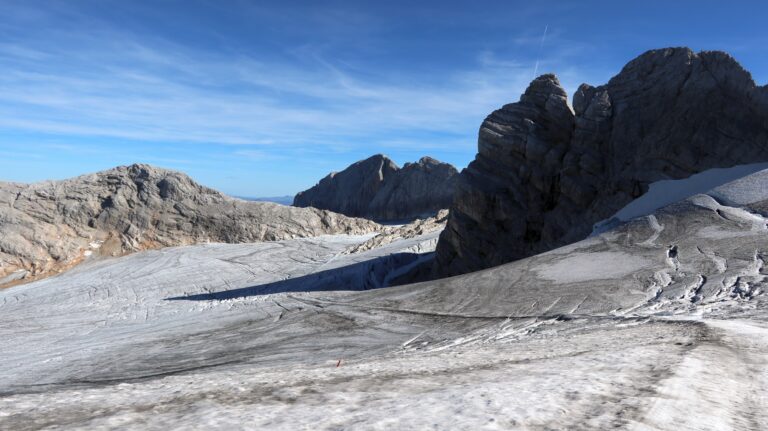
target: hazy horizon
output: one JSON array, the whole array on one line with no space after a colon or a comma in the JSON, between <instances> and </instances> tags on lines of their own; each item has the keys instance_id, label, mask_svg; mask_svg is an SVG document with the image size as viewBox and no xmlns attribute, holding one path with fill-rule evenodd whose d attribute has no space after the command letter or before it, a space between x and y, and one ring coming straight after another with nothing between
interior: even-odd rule
<instances>
[{"instance_id":1,"label":"hazy horizon","mask_svg":"<svg viewBox=\"0 0 768 431\"><path fill-rule=\"evenodd\" d=\"M400 165L427 155L463 168L475 156L477 128L489 112L516 100L535 74L555 72L571 96L580 83L603 84L627 62L648 49L677 46L730 52L763 85L768 79L768 49L760 32L768 5L685 2L614 6L613 2L476 2L468 4L386 2L349 5L343 2L255 3L240 1L221 3L202 1L178 2L57 1L35 2L5 1L0 26L0 63L5 73L0 76L0 180L26 182L64 178L139 162L186 172L201 183L232 195L254 197L292 195L315 184L323 176L376 153L387 154Z\"/></svg>"}]
</instances>

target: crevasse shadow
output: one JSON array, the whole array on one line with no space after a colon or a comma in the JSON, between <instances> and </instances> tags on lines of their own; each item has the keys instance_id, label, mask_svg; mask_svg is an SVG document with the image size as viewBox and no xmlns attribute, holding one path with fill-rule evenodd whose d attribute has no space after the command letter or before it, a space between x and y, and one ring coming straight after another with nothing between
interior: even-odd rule
<instances>
[{"instance_id":1,"label":"crevasse shadow","mask_svg":"<svg viewBox=\"0 0 768 431\"><path fill-rule=\"evenodd\" d=\"M165 298L171 301L184 300L195 301L224 300L279 293L326 291L356 291L382 288L394 285L393 281L419 265L432 259L435 253L395 253L390 255L379 257L345 266L296 277L259 285L217 292L210 292Z\"/></svg>"}]
</instances>

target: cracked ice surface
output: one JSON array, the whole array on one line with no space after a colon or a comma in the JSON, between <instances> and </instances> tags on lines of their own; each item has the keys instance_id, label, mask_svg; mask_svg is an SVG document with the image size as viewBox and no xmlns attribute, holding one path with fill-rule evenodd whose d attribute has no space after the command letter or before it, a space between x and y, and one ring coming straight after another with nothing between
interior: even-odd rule
<instances>
[{"instance_id":1,"label":"cracked ice surface","mask_svg":"<svg viewBox=\"0 0 768 431\"><path fill-rule=\"evenodd\" d=\"M211 245L168 249L88 264L64 275L0 292L0 429L438 429L768 429L768 318L765 291L767 237L761 223L765 200L733 207L709 194L693 197L574 244L507 265L447 279L381 289L387 279L432 249L437 233L396 242L357 255L343 252L368 238L339 236L249 245Z\"/></svg>"}]
</instances>

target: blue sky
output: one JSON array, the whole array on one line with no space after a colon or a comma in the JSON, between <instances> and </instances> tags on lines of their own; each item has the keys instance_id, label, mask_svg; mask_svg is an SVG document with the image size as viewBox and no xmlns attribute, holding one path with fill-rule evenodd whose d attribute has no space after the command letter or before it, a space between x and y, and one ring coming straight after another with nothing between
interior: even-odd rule
<instances>
[{"instance_id":1,"label":"blue sky","mask_svg":"<svg viewBox=\"0 0 768 431\"><path fill-rule=\"evenodd\" d=\"M427 155L464 167L475 155L477 130L484 117L494 109L516 100L535 73L555 72L570 94L583 82L603 84L628 61L648 49L671 46L726 50L736 57L762 86L768 79L768 34L765 30L768 2L658 1L630 2L608 1L346 1L91 1L0 1L0 180L27 182L68 177L140 161L187 172L202 183L234 195L263 196L293 194L312 185L325 174L375 153L386 153L400 164Z\"/></svg>"}]
</instances>

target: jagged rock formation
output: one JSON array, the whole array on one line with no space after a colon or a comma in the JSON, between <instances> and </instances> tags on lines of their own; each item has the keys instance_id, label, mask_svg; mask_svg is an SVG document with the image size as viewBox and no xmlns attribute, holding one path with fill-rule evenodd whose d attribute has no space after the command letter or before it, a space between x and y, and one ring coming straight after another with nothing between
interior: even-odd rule
<instances>
[{"instance_id":1,"label":"jagged rock formation","mask_svg":"<svg viewBox=\"0 0 768 431\"><path fill-rule=\"evenodd\" d=\"M311 207L327 209L343 214L357 216L370 216L369 206L381 189L384 183L398 171L398 166L391 160L385 156L379 154L353 164L340 172L333 172L325 177L315 186L305 191L300 192L295 196L293 205L299 207Z\"/></svg>"},{"instance_id":2,"label":"jagged rock formation","mask_svg":"<svg viewBox=\"0 0 768 431\"><path fill-rule=\"evenodd\" d=\"M435 214L438 210L446 208L450 205L458 172L453 166L425 156L415 163L407 163L401 168L384 155L379 154L355 163L340 172L329 174L313 187L297 194L294 200L293 206L322 208L355 217L363 217L379 221L408 219Z\"/></svg>"},{"instance_id":3,"label":"jagged rock formation","mask_svg":"<svg viewBox=\"0 0 768 431\"><path fill-rule=\"evenodd\" d=\"M297 208L262 202L248 202L232 198L196 183L186 175L145 165L131 165L63 181L52 181L34 184L0 183L0 286L22 279L28 280L58 272L73 266L92 255L121 255L132 251L205 242L237 243L275 240L338 233L367 233L378 229L378 225L367 220L350 218L324 210Z\"/></svg>"},{"instance_id":4,"label":"jagged rock formation","mask_svg":"<svg viewBox=\"0 0 768 431\"><path fill-rule=\"evenodd\" d=\"M686 48L670 48L647 52L629 63L605 85L596 87L583 84L574 96L573 111L567 106L567 96L554 75L544 75L534 80L518 103L509 104L489 115L480 127L477 157L461 175L447 225L438 245L435 271L442 276L468 272L533 255L587 237L594 223L607 217L647 190L650 183L658 180L685 178L702 170L768 160L768 88L756 86L749 73L727 54L720 52L702 52L697 54Z\"/></svg>"}]
</instances>

